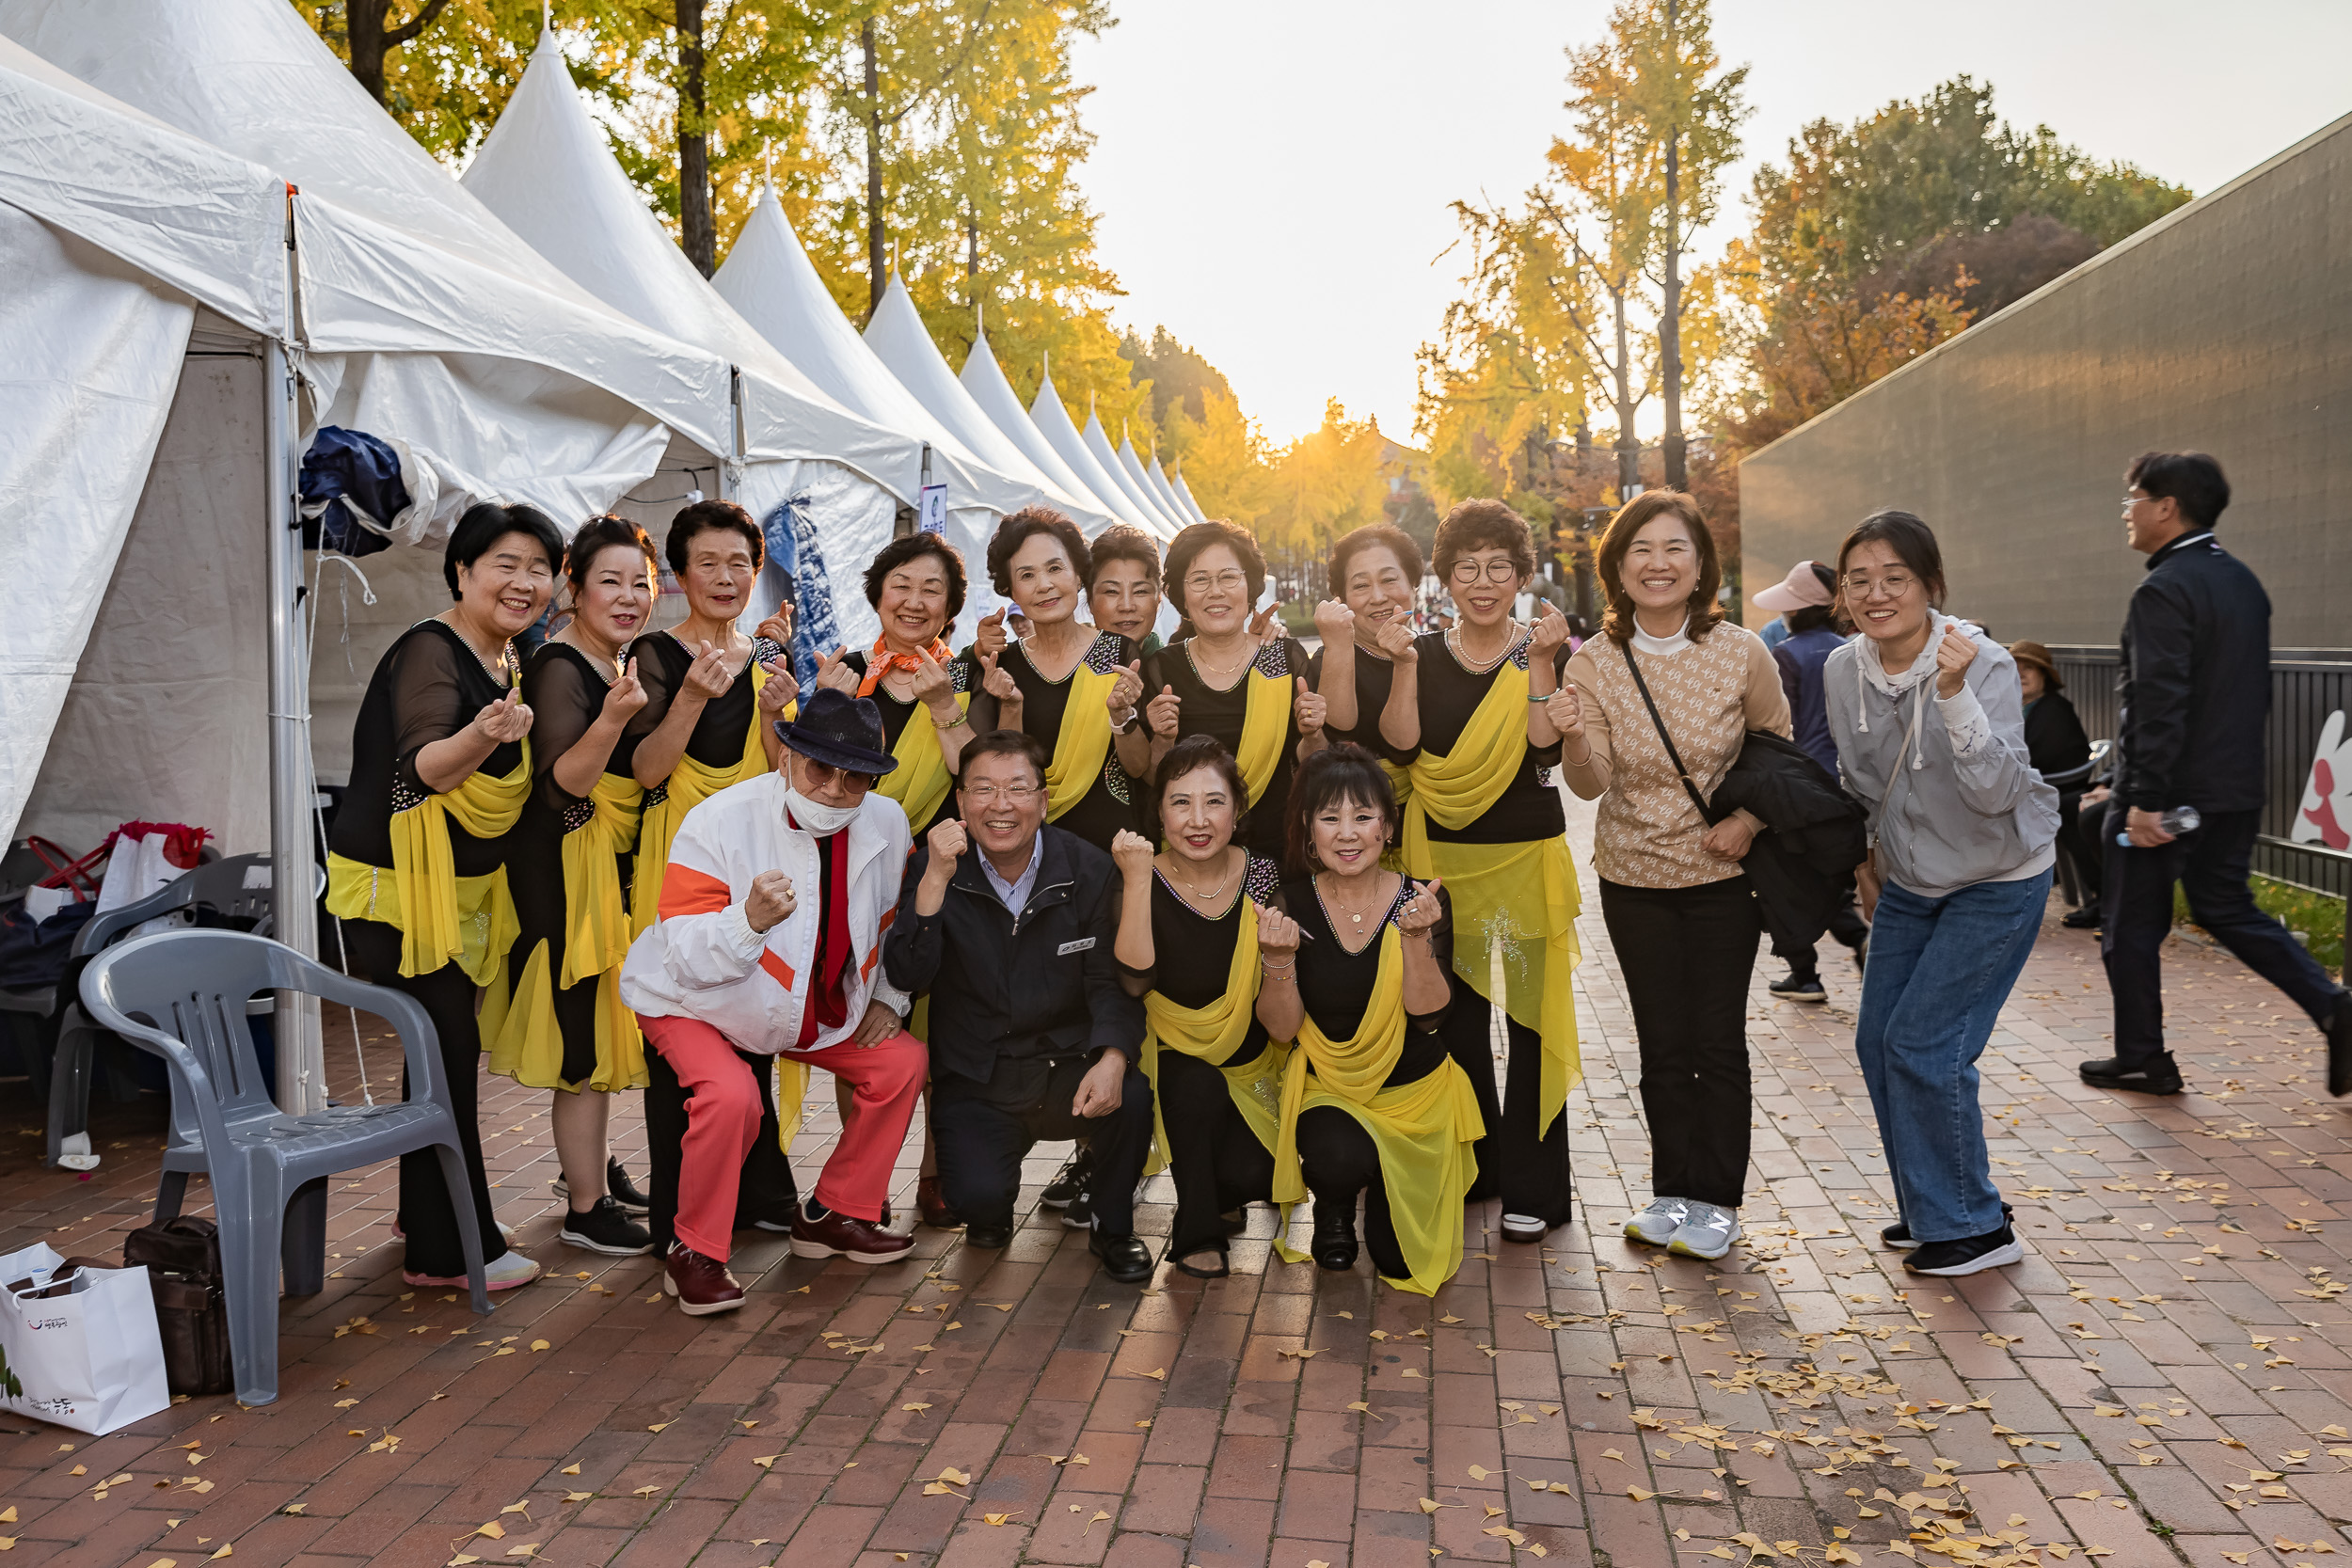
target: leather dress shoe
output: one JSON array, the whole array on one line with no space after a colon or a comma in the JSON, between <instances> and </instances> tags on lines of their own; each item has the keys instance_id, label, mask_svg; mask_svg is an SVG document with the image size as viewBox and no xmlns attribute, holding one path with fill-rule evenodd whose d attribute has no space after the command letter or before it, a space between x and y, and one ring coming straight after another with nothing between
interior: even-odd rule
<instances>
[{"instance_id":1,"label":"leather dress shoe","mask_svg":"<svg viewBox=\"0 0 2352 1568\"><path fill-rule=\"evenodd\" d=\"M1311 1253L1318 1266L1330 1272L1346 1272L1353 1269L1358 1258L1359 1248L1352 1206L1327 1205L1317 1202Z\"/></svg>"},{"instance_id":2,"label":"leather dress shoe","mask_svg":"<svg viewBox=\"0 0 2352 1568\"><path fill-rule=\"evenodd\" d=\"M910 1255L914 1238L886 1229L881 1225L832 1209L820 1217L812 1217L804 1207L793 1221L789 1246L793 1256L804 1259L843 1257L859 1263L873 1264L896 1261Z\"/></svg>"},{"instance_id":3,"label":"leather dress shoe","mask_svg":"<svg viewBox=\"0 0 2352 1568\"><path fill-rule=\"evenodd\" d=\"M1013 1232L1009 1226L993 1227L976 1225L967 1225L963 1238L967 1246L988 1250L1000 1250L1009 1246Z\"/></svg>"},{"instance_id":4,"label":"leather dress shoe","mask_svg":"<svg viewBox=\"0 0 2352 1568\"><path fill-rule=\"evenodd\" d=\"M740 1307L745 1291L724 1264L675 1242L665 1260L664 1292L677 1299L682 1311L689 1315L709 1315Z\"/></svg>"},{"instance_id":5,"label":"leather dress shoe","mask_svg":"<svg viewBox=\"0 0 2352 1568\"><path fill-rule=\"evenodd\" d=\"M2079 1078L2088 1085L2108 1089L2168 1096L2180 1094L2185 1085L2172 1054L2167 1051L2137 1066L2127 1066L2119 1056L2082 1061L2078 1068Z\"/></svg>"},{"instance_id":6,"label":"leather dress shoe","mask_svg":"<svg viewBox=\"0 0 2352 1568\"><path fill-rule=\"evenodd\" d=\"M961 1227L961 1220L946 1201L937 1177L923 1177L918 1179L916 1193L916 1207L922 1224L932 1228L954 1229Z\"/></svg>"},{"instance_id":7,"label":"leather dress shoe","mask_svg":"<svg viewBox=\"0 0 2352 1568\"><path fill-rule=\"evenodd\" d=\"M1097 1232L1089 1239L1089 1251L1102 1261L1104 1273L1113 1280L1123 1283L1139 1283L1152 1278L1155 1261L1148 1245L1140 1238L1131 1235L1109 1238Z\"/></svg>"}]
</instances>

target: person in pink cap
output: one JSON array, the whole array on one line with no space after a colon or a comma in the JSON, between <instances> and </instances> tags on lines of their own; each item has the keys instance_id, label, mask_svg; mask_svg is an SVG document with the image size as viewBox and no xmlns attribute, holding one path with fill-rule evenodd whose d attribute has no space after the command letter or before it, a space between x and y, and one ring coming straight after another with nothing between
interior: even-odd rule
<instances>
[{"instance_id":1,"label":"person in pink cap","mask_svg":"<svg viewBox=\"0 0 2352 1568\"><path fill-rule=\"evenodd\" d=\"M1778 614L1786 634L1772 649L1790 711L1793 740L1836 777L1837 771L1836 749L1828 725L1822 671L1828 657L1845 640L1836 626L1836 578L1830 567L1818 562L1799 562L1782 581L1757 593L1755 603ZM1827 993L1819 973L1814 943L1772 933L1772 954L1790 964L1789 974L1768 988L1775 996L1806 1003L1826 1003ZM1852 951L1859 968L1867 954L1868 928L1848 897L1831 917L1828 932Z\"/></svg>"}]
</instances>

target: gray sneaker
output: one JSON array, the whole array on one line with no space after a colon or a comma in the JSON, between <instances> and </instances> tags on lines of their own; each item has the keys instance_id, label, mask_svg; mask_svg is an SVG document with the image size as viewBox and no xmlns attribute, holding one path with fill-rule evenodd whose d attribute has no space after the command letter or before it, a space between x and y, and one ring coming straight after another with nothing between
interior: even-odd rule
<instances>
[{"instance_id":1,"label":"gray sneaker","mask_svg":"<svg viewBox=\"0 0 2352 1568\"><path fill-rule=\"evenodd\" d=\"M1707 1259L1718 1259L1726 1255L1739 1232L1739 1220L1735 1211L1697 1201L1692 1201L1684 1217L1668 1243L1668 1250L1674 1254Z\"/></svg>"},{"instance_id":2,"label":"gray sneaker","mask_svg":"<svg viewBox=\"0 0 2352 1568\"><path fill-rule=\"evenodd\" d=\"M1623 1233L1630 1239L1655 1245L1665 1245L1673 1239L1691 1207L1688 1199L1662 1196L1654 1198L1647 1208L1626 1222Z\"/></svg>"}]
</instances>

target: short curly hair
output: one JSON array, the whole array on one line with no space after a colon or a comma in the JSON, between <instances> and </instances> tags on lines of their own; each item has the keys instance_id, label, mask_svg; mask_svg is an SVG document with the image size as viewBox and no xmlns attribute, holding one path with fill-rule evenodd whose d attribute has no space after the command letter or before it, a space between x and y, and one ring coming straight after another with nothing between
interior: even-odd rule
<instances>
[{"instance_id":1,"label":"short curly hair","mask_svg":"<svg viewBox=\"0 0 2352 1568\"><path fill-rule=\"evenodd\" d=\"M673 518L664 544L664 556L674 575L684 575L690 559L689 548L693 536L715 528L739 533L750 545L753 567L756 571L764 565L764 537L749 512L736 501L713 499L695 502L682 509Z\"/></svg>"},{"instance_id":2,"label":"short curly hair","mask_svg":"<svg viewBox=\"0 0 2352 1568\"><path fill-rule=\"evenodd\" d=\"M1378 812L1383 818L1386 843L1395 846L1403 817L1391 782L1374 753L1359 745L1344 741L1311 755L1295 769L1287 804L1284 839L1287 866L1294 875L1311 875L1321 867L1313 852L1312 823L1321 811L1336 803L1356 803Z\"/></svg>"},{"instance_id":3,"label":"short curly hair","mask_svg":"<svg viewBox=\"0 0 2352 1568\"><path fill-rule=\"evenodd\" d=\"M1148 807L1153 838L1166 837L1160 817L1165 793L1177 780L1204 767L1214 768L1224 779L1235 809L1233 842L1240 842L1248 819L1249 804L1247 784L1232 752L1214 736L1196 733L1178 739L1154 769Z\"/></svg>"},{"instance_id":4,"label":"short curly hair","mask_svg":"<svg viewBox=\"0 0 2352 1568\"><path fill-rule=\"evenodd\" d=\"M966 601L968 582L961 552L938 534L919 531L890 542L878 552L864 575L863 587L869 605L878 608L889 573L926 555L939 558L947 581L946 620L952 625Z\"/></svg>"},{"instance_id":5,"label":"short curly hair","mask_svg":"<svg viewBox=\"0 0 2352 1568\"><path fill-rule=\"evenodd\" d=\"M1049 533L1060 542L1081 586L1091 582L1090 555L1083 532L1068 515L1053 508L1036 504L1005 515L992 537L987 549L986 562L992 586L1000 596L1011 598L1010 561L1027 540L1040 533Z\"/></svg>"},{"instance_id":6,"label":"short curly hair","mask_svg":"<svg viewBox=\"0 0 2352 1568\"><path fill-rule=\"evenodd\" d=\"M1450 580L1454 563L1471 551L1483 548L1505 549L1521 578L1533 577L1536 566L1530 525L1514 510L1497 499L1475 499L1460 502L1451 509L1437 530L1433 553L1435 572L1441 580Z\"/></svg>"},{"instance_id":7,"label":"short curly hair","mask_svg":"<svg viewBox=\"0 0 2352 1568\"><path fill-rule=\"evenodd\" d=\"M1417 542L1404 531L1390 523L1365 524L1344 535L1333 545L1329 562L1329 592L1333 598L1344 598L1345 579L1355 557L1369 548L1386 548L1394 556L1411 586L1417 590L1423 573L1422 556Z\"/></svg>"},{"instance_id":8,"label":"short curly hair","mask_svg":"<svg viewBox=\"0 0 2352 1568\"><path fill-rule=\"evenodd\" d=\"M1160 570L1161 559L1156 540L1146 531L1129 524L1117 524L1104 530L1090 544L1091 563L1088 576L1089 586L1108 563L1115 561L1128 561L1144 567L1148 573L1156 576Z\"/></svg>"},{"instance_id":9,"label":"short curly hair","mask_svg":"<svg viewBox=\"0 0 2352 1568\"><path fill-rule=\"evenodd\" d=\"M1252 532L1228 520L1213 519L1184 527L1168 547L1163 573L1165 595L1180 615L1189 615L1183 590L1183 579L1196 559L1209 548L1221 544L1232 549L1248 578L1250 603L1254 604L1263 593L1267 573L1263 557Z\"/></svg>"}]
</instances>

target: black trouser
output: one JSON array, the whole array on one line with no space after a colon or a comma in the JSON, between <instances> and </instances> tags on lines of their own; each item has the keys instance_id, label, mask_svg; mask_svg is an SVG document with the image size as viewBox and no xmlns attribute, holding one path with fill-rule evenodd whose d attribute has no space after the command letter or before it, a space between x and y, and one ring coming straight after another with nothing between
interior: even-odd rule
<instances>
[{"instance_id":1,"label":"black trouser","mask_svg":"<svg viewBox=\"0 0 2352 1568\"><path fill-rule=\"evenodd\" d=\"M2279 921L2257 908L2249 886L2250 858L2259 826L2259 811L2205 814L2199 830L2154 848L2106 847L2101 947L2113 998L2115 1052L2127 1070L2164 1053L2160 948L2172 925L2174 882L2182 884L2192 918L2231 953L2285 993L2324 1027L2343 992ZM2110 812L2106 826L2121 832L2127 815L2120 805Z\"/></svg>"},{"instance_id":2,"label":"black trouser","mask_svg":"<svg viewBox=\"0 0 2352 1568\"><path fill-rule=\"evenodd\" d=\"M2074 867L2085 907L2098 908L2102 900L2103 860L2100 854L2100 833L2106 820L2106 803L2103 801L2085 810L2081 804L2082 791L2062 792L2059 799L2059 826L2056 840L2057 853Z\"/></svg>"},{"instance_id":3,"label":"black trouser","mask_svg":"<svg viewBox=\"0 0 2352 1568\"><path fill-rule=\"evenodd\" d=\"M1353 1116L1336 1106L1319 1104L1299 1115L1295 1135L1303 1177L1319 1212L1327 1209L1347 1212L1352 1220L1358 1194L1365 1195L1364 1242L1377 1274L1394 1280L1410 1276L1394 1230L1376 1146L1370 1134Z\"/></svg>"},{"instance_id":4,"label":"black trouser","mask_svg":"<svg viewBox=\"0 0 2352 1568\"><path fill-rule=\"evenodd\" d=\"M354 919L343 921L345 949L351 964L373 982L412 996L424 1007L435 1027L461 1153L466 1166L485 1264L508 1252L491 1208L478 1122L481 1045L475 1007L477 988L454 961L421 976L403 977L399 973L403 937L398 927L373 920ZM437 1155L429 1148L402 1155L398 1219L405 1240L407 1271L443 1278L463 1275L465 1266L452 1197ZM404 1067L403 1099L409 1099L412 1090Z\"/></svg>"},{"instance_id":5,"label":"black trouser","mask_svg":"<svg viewBox=\"0 0 2352 1568\"><path fill-rule=\"evenodd\" d=\"M1656 889L1600 882L1604 921L1622 970L1638 1036L1643 1103L1653 1144L1653 1193L1737 1209L1741 1203L1750 1148L1751 1077L1745 1029L1747 992L1762 927L1757 903L1744 875L1687 888Z\"/></svg>"},{"instance_id":6,"label":"black trouser","mask_svg":"<svg viewBox=\"0 0 2352 1568\"><path fill-rule=\"evenodd\" d=\"M1170 1176L1178 1196L1168 1251L1175 1258L1208 1249L1225 1250L1227 1234L1220 1215L1250 1202L1270 1202L1275 1161L1233 1101L1222 1070L1207 1062L1176 1050L1162 1049L1158 1057L1159 1120L1168 1139Z\"/></svg>"},{"instance_id":7,"label":"black trouser","mask_svg":"<svg viewBox=\"0 0 2352 1568\"><path fill-rule=\"evenodd\" d=\"M1022 1161L1037 1142L1086 1138L1094 1157L1089 1196L1096 1234L1113 1239L1133 1234L1133 1202L1150 1150L1153 1125L1151 1084L1131 1061L1123 1077L1120 1107L1104 1117L1080 1117L1071 1109L1080 1082L1091 1065L1086 1056L1073 1056L1051 1062L1038 1088L1020 1094L1011 1085L1040 1081L1035 1061L998 1059L994 1078L985 1085L934 1069L931 1115L942 1196L968 1227L984 1230L1012 1226Z\"/></svg>"},{"instance_id":8,"label":"black trouser","mask_svg":"<svg viewBox=\"0 0 2352 1568\"><path fill-rule=\"evenodd\" d=\"M1859 951L1870 929L1859 913L1851 882L1848 881L1827 922L1827 933L1849 949ZM1817 943L1797 942L1773 928L1767 922L1772 956L1789 964L1792 976L1809 976L1818 974Z\"/></svg>"},{"instance_id":9,"label":"black trouser","mask_svg":"<svg viewBox=\"0 0 2352 1568\"><path fill-rule=\"evenodd\" d=\"M648 1148L648 1224L659 1256L666 1256L675 1238L678 1183L691 1097L669 1063L658 1050L644 1051L648 1081L643 1096ZM753 1069L763 1106L759 1131L741 1168L734 1227L739 1231L765 1220L774 1228L789 1225L797 1205L797 1191L788 1157L781 1143L773 1091L775 1057L736 1053Z\"/></svg>"},{"instance_id":10,"label":"black trouser","mask_svg":"<svg viewBox=\"0 0 2352 1568\"><path fill-rule=\"evenodd\" d=\"M1570 1216L1572 1185L1565 1110L1540 1138L1536 1132L1540 1111L1542 1036L1503 1013L1507 1040L1503 1088L1498 1099L1490 1023L1497 1008L1457 973L1450 976L1454 997L1440 1029L1447 1052L1470 1079L1486 1132L1474 1145L1478 1172L1466 1198L1474 1201L1500 1196L1504 1212L1539 1218L1548 1227L1565 1224Z\"/></svg>"}]
</instances>

